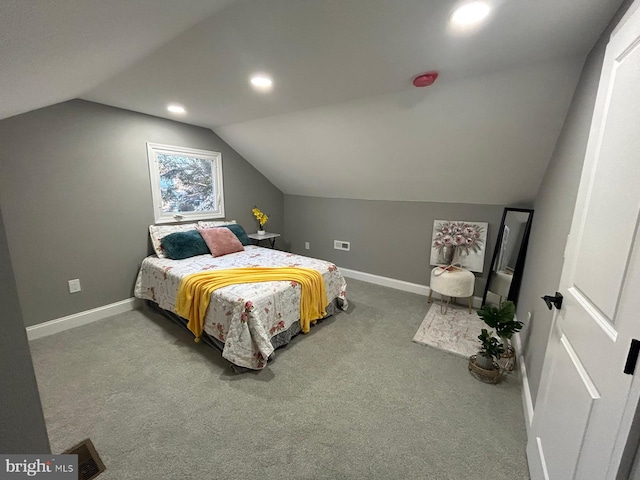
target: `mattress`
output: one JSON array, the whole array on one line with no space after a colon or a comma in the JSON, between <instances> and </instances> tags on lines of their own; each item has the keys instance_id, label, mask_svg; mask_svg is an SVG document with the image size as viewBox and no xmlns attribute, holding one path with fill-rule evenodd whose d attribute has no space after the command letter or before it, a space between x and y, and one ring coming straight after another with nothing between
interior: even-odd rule
<instances>
[{"instance_id":1,"label":"mattress","mask_svg":"<svg viewBox=\"0 0 640 480\"><path fill-rule=\"evenodd\" d=\"M222 356L233 364L250 369L263 369L274 350L271 339L279 333L288 330L292 324L299 321L301 287L297 282L274 281L232 285L214 291L204 322L204 332L223 343ZM175 313L176 298L181 280L187 275L209 270L249 267L268 267L279 266L312 268L322 273L329 302L337 301L342 309L349 307L346 297L346 281L336 265L331 262L257 246L246 246L244 251L215 258L208 254L179 260L150 256L144 259L139 271L134 292L135 297L154 302L161 308Z\"/></svg>"}]
</instances>

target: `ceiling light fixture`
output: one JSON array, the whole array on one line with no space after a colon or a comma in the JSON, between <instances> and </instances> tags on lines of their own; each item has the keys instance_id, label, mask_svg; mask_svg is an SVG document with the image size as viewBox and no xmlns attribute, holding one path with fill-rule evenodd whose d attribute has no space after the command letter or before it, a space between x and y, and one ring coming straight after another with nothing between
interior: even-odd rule
<instances>
[{"instance_id":1,"label":"ceiling light fixture","mask_svg":"<svg viewBox=\"0 0 640 480\"><path fill-rule=\"evenodd\" d=\"M184 114L186 113L186 109L182 105L176 104L170 104L167 106L167 110L172 113L179 114Z\"/></svg>"},{"instance_id":2,"label":"ceiling light fixture","mask_svg":"<svg viewBox=\"0 0 640 480\"><path fill-rule=\"evenodd\" d=\"M451 24L460 27L466 27L478 24L488 16L491 9L488 3L481 1L472 1L461 6L454 11L451 16L450 19Z\"/></svg>"},{"instance_id":3,"label":"ceiling light fixture","mask_svg":"<svg viewBox=\"0 0 640 480\"><path fill-rule=\"evenodd\" d=\"M432 85L438 77L438 71L431 71L419 75L415 77L412 83L416 87L424 87Z\"/></svg>"},{"instance_id":4,"label":"ceiling light fixture","mask_svg":"<svg viewBox=\"0 0 640 480\"><path fill-rule=\"evenodd\" d=\"M253 85L255 89L259 90L264 91L270 90L273 84L272 80L269 76L262 74L257 74L252 76L250 80L251 84Z\"/></svg>"}]
</instances>

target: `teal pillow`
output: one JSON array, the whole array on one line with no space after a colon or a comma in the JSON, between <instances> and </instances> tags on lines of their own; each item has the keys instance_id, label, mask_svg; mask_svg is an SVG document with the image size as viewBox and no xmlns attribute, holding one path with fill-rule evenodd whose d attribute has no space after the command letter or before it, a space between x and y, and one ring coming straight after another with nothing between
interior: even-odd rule
<instances>
[{"instance_id":1,"label":"teal pillow","mask_svg":"<svg viewBox=\"0 0 640 480\"><path fill-rule=\"evenodd\" d=\"M238 224L230 224L223 227L230 229L236 236L243 246L252 245L253 243L246 233L242 226Z\"/></svg>"},{"instance_id":2,"label":"teal pillow","mask_svg":"<svg viewBox=\"0 0 640 480\"><path fill-rule=\"evenodd\" d=\"M177 232L167 235L161 239L161 245L167 256L171 259L177 260L210 253L208 248L200 233L196 230L188 230L190 231Z\"/></svg>"}]
</instances>

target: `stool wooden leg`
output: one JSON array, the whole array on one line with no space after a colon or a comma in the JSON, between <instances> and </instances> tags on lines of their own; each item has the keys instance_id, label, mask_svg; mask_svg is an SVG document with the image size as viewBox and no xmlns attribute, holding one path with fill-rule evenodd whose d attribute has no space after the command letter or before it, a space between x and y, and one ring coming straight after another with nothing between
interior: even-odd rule
<instances>
[{"instance_id":1,"label":"stool wooden leg","mask_svg":"<svg viewBox=\"0 0 640 480\"><path fill-rule=\"evenodd\" d=\"M469 297L469 313L472 313L472 298L474 297Z\"/></svg>"},{"instance_id":2,"label":"stool wooden leg","mask_svg":"<svg viewBox=\"0 0 640 480\"><path fill-rule=\"evenodd\" d=\"M432 303L432 289L430 288L429 290L428 303Z\"/></svg>"}]
</instances>

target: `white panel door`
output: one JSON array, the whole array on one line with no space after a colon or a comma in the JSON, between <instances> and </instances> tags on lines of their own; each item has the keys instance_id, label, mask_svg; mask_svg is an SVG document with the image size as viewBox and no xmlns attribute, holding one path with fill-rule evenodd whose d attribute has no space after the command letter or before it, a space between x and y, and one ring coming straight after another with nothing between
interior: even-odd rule
<instances>
[{"instance_id":1,"label":"white panel door","mask_svg":"<svg viewBox=\"0 0 640 480\"><path fill-rule=\"evenodd\" d=\"M527 452L532 479L570 480L614 479L618 471L623 448L627 439L633 414L640 397L640 364L634 376L625 374L623 370L632 338L640 338L640 234L638 230L640 207L640 9L637 0L611 37L604 61L580 186L559 289L564 297L564 305L554 316L532 423L529 434Z\"/></svg>"}]
</instances>

